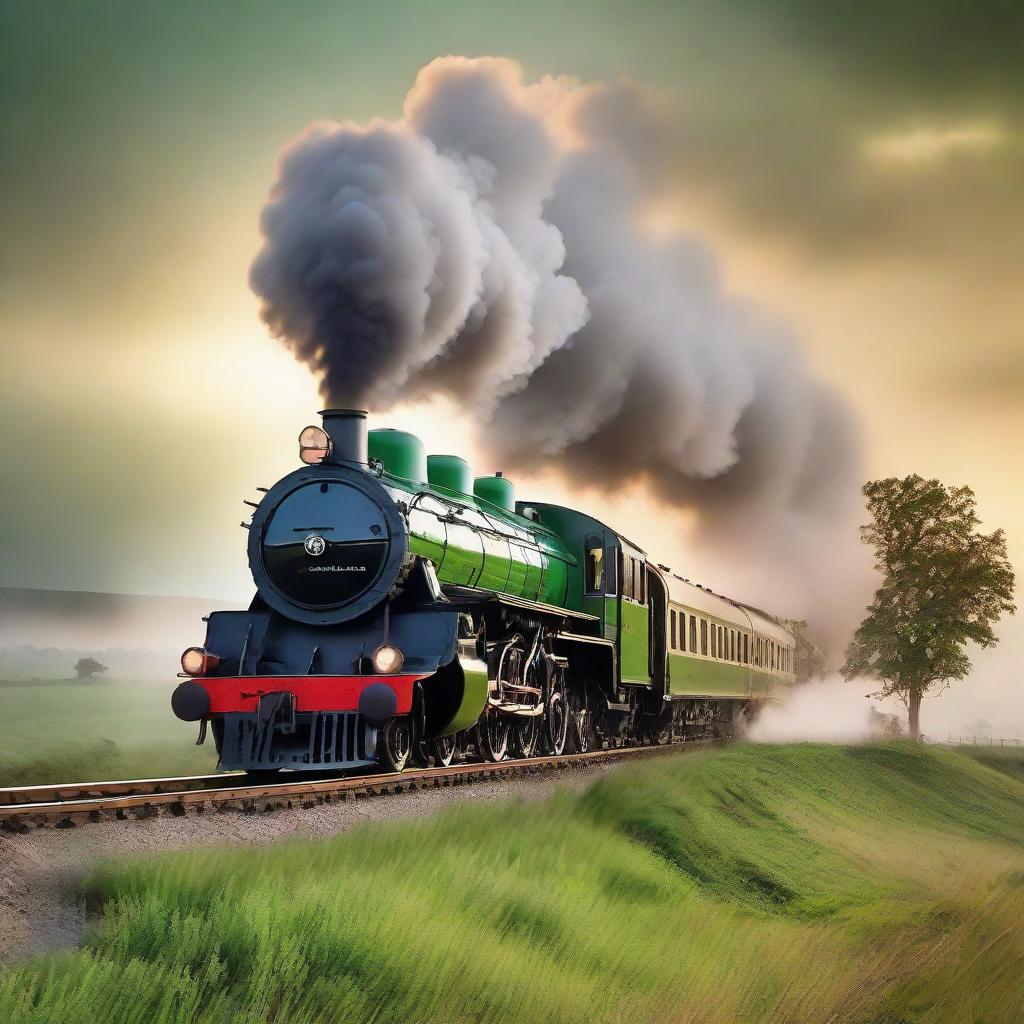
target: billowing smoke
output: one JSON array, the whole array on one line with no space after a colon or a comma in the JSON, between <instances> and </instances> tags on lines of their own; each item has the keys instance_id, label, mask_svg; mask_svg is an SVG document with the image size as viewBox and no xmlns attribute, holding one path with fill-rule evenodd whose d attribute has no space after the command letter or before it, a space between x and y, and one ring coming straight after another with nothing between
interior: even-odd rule
<instances>
[{"instance_id":1,"label":"billowing smoke","mask_svg":"<svg viewBox=\"0 0 1024 1024\"><path fill-rule=\"evenodd\" d=\"M848 552L856 537L849 514L857 509L857 444L845 404L812 379L784 323L724 290L713 251L696 237L651 231L650 210L673 186L671 166L686 155L674 120L656 96L634 83L592 84L549 78L528 86L513 61L447 57L425 66L407 97L402 121L314 125L287 148L261 222L264 244L250 270L267 325L318 375L326 401L381 410L398 401L446 394L475 415L482 443L505 468L535 471L540 461L575 481L615 488L640 483L667 504L695 510L702 539L745 551L768 570L809 579L800 601L778 611L805 612L835 588L815 567L835 563L837 537Z\"/></svg>"}]
</instances>

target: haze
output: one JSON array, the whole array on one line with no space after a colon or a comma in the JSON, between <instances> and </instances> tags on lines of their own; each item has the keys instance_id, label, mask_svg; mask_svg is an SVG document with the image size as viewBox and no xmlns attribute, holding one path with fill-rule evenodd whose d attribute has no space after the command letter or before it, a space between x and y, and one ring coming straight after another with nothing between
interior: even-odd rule
<instances>
[{"instance_id":1,"label":"haze","mask_svg":"<svg viewBox=\"0 0 1024 1024\"><path fill-rule=\"evenodd\" d=\"M1024 567L1020 450L1024 435L1024 55L1021 14L1009 5L905 5L885 13L794 0L699 2L642 9L623 3L539 5L249 4L244 11L201 4L2 4L0 122L9 158L0 165L0 335L5 371L0 381L0 585L247 598L241 500L295 466L295 435L319 408L316 380L265 332L245 275L258 246L257 223L281 145L316 119L396 118L418 68L444 53L512 56L534 80L546 74L610 81L623 73L649 86L671 106L678 145L673 194L649 214L650 230L689 230L714 250L727 289L750 298L791 324L818 379L842 392L859 417L867 476L919 473L974 486L986 527L1005 526L1016 566ZM519 494L583 503L645 544L654 558L722 590L769 604L785 584L758 572L756 553L694 546L685 516L658 506L642 492L608 495L597 478L585 496L550 474L518 474ZM470 425L456 406L436 401L397 409L374 424L411 428L433 449L474 455ZM855 586L844 565L836 570L836 588Z\"/></svg>"}]
</instances>

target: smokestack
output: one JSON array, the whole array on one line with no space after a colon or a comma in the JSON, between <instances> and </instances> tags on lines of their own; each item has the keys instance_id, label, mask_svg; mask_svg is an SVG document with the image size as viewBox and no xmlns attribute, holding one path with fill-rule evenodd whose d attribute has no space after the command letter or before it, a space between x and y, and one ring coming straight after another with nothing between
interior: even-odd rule
<instances>
[{"instance_id":1,"label":"smokestack","mask_svg":"<svg viewBox=\"0 0 1024 1024\"><path fill-rule=\"evenodd\" d=\"M360 464L364 467L368 462L367 415L366 410L350 409L327 409L321 411L323 427L332 441L332 453L325 462L336 464Z\"/></svg>"}]
</instances>

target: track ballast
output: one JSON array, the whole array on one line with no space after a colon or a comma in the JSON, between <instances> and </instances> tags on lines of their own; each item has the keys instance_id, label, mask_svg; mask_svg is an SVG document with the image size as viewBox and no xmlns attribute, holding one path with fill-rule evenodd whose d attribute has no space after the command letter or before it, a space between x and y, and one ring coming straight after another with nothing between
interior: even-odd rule
<instances>
[{"instance_id":1,"label":"track ballast","mask_svg":"<svg viewBox=\"0 0 1024 1024\"><path fill-rule=\"evenodd\" d=\"M494 762L472 762L443 767L408 770L400 774L358 775L308 778L294 774L280 781L255 783L245 775L215 775L34 786L0 789L0 829L21 834L40 827L69 828L83 823L113 820L138 820L166 815L177 816L231 811L264 812L434 788L466 785L505 777L556 772L577 766L607 763L681 751L696 751L723 743L717 739L662 745L627 747L581 753Z\"/></svg>"}]
</instances>

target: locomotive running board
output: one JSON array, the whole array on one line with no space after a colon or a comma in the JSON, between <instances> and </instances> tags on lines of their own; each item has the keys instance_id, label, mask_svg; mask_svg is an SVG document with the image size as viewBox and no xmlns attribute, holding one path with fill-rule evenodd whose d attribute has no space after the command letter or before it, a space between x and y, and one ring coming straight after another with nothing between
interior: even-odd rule
<instances>
[{"instance_id":1,"label":"locomotive running board","mask_svg":"<svg viewBox=\"0 0 1024 1024\"><path fill-rule=\"evenodd\" d=\"M551 605L497 592L453 585L444 585L442 589L445 595L453 605L475 606L492 603L580 622L596 623L600 621L599 617L591 614Z\"/></svg>"}]
</instances>

